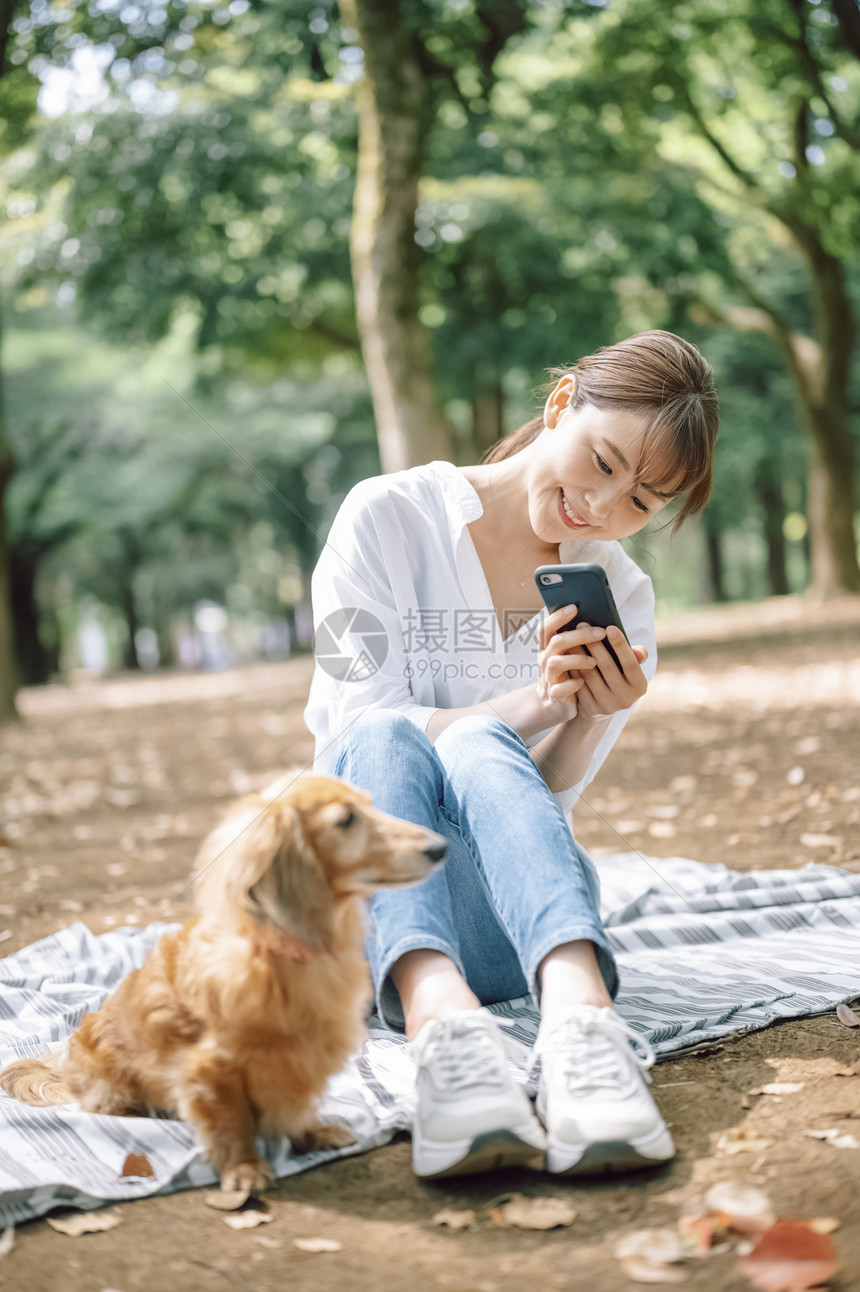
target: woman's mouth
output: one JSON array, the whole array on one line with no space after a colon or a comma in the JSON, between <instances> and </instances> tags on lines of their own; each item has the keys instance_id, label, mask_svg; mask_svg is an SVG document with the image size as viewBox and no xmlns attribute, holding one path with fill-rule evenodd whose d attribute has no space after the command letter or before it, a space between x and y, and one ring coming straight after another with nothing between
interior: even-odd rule
<instances>
[{"instance_id":1,"label":"woman's mouth","mask_svg":"<svg viewBox=\"0 0 860 1292\"><path fill-rule=\"evenodd\" d=\"M568 511L566 501L563 490L559 489L558 510L561 517L565 524L570 528L577 530L590 527L587 521L583 520L572 508Z\"/></svg>"}]
</instances>

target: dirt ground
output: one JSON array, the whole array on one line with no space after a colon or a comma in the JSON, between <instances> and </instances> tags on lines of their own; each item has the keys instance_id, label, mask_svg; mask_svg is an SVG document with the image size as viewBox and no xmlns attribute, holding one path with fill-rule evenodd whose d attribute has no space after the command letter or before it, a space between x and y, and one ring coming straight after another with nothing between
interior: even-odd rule
<instances>
[{"instance_id":1,"label":"dirt ground","mask_svg":"<svg viewBox=\"0 0 860 1292\"><path fill-rule=\"evenodd\" d=\"M407 1136L379 1150L282 1181L267 1195L275 1220L261 1229L235 1232L194 1191L122 1205L122 1225L110 1232L69 1239L39 1221L20 1227L14 1251L0 1262L0 1288L23 1292L112 1292L272 1290L452 1288L459 1292L508 1292L522 1287L632 1289L613 1252L619 1237L638 1228L675 1224L681 1204L712 1182L735 1179L764 1188L780 1216L835 1217L842 1272L828 1286L841 1292L860 1286L860 1152L806 1137L804 1130L835 1126L850 1133L860 1115L860 1078L835 1077L835 1070L860 1059L860 1036L831 1015L782 1024L653 1069L655 1093L676 1139L678 1158L654 1173L572 1184L523 1170L432 1187L414 1180ZM301 717L313 665L303 658L218 674L115 679L28 691L20 699L25 721L0 733L0 953L7 954L79 918L95 931L184 917L190 910L184 890L197 844L229 798L310 763L313 745ZM594 855L635 847L654 857L683 855L740 869L800 866L811 860L859 869L860 598L820 605L782 597L758 606L718 607L661 623L658 676L574 819L578 837ZM578 1212L571 1227L541 1234L491 1225L485 1204L510 1192L564 1196ZM748 1289L733 1252L685 1264L690 1292ZM774 1143L761 1152L721 1155L715 1139L730 1126L760 1131ZM476 1208L478 1227L456 1234L432 1225L433 1214L443 1206ZM295 1249L294 1237L337 1238L343 1250L316 1255ZM774 1080L804 1083L795 1094L746 1098L744 1094Z\"/></svg>"}]
</instances>

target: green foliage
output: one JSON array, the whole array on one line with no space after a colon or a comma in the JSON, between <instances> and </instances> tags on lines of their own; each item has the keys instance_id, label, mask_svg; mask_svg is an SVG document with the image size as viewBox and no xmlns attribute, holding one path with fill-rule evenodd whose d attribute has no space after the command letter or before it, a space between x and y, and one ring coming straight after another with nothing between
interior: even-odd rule
<instances>
[{"instance_id":1,"label":"green foliage","mask_svg":"<svg viewBox=\"0 0 860 1292\"><path fill-rule=\"evenodd\" d=\"M351 85L362 68L356 33L342 25L336 3L169 3L125 8L100 0L59 9L31 0L15 21L10 74L0 86L8 116L0 188L10 218L0 240L0 272L8 307L9 420L20 468L10 501L13 541L42 551L49 574L118 606L130 579L147 614L161 618L203 596L272 613L279 604L274 565L309 571L338 501L355 480L380 469L354 314L348 251L358 129ZM415 225L423 320L433 330L437 388L465 440L471 408L486 388L503 389L509 430L537 411L547 369L635 331L668 326L699 342L716 367L724 408L711 521L737 548L764 529L762 481L772 481L786 511L805 506L805 448L791 385L770 343L689 319L702 300L717 309L754 291L798 330L811 327L815 305L796 240L813 227L830 253L857 264L860 65L846 47L830 0L711 0L666 6L650 0L540 4L406 0L399 8L424 70L433 120ZM49 87L88 52L102 64L97 96L56 116L32 115L38 77ZM733 591L764 590L763 574L735 579ZM678 597L700 595L698 575L688 575Z\"/></svg>"}]
</instances>

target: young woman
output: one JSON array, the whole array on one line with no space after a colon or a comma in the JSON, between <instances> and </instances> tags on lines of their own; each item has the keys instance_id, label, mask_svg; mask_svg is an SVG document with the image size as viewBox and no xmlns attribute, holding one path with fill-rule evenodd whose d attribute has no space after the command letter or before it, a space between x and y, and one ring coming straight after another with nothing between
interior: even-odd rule
<instances>
[{"instance_id":1,"label":"young woman","mask_svg":"<svg viewBox=\"0 0 860 1292\"><path fill-rule=\"evenodd\" d=\"M653 674L656 661L652 584L617 541L640 530L673 500L680 500L675 526L704 507L709 496L719 408L710 368L694 346L671 333L653 330L604 349L554 373L544 413L495 445L478 465L459 468L444 460L363 481L349 492L336 516L312 580L316 664L304 719L316 739L314 771L340 776L371 793L377 807L446 835L447 863L419 887L376 894L369 904L367 951L380 1018L406 1032L416 1064L417 1102L413 1128L413 1163L417 1175L429 1178L533 1160L545 1152L549 1171L568 1173L650 1165L674 1156L672 1139L647 1087L652 1050L613 1009L619 974L598 913L599 886L594 865L573 838L568 812L601 765ZM575 607L547 614L533 579L537 565L573 561L603 564L627 635L585 627L562 633ZM509 1073L503 1034L486 1005L531 992L542 1016L534 1053L542 1061L536 1111Z\"/></svg>"}]
</instances>

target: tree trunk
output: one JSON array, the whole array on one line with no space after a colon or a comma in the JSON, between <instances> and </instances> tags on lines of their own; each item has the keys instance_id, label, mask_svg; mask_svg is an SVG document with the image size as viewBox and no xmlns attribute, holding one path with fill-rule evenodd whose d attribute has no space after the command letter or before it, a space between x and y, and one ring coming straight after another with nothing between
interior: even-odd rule
<instances>
[{"instance_id":1,"label":"tree trunk","mask_svg":"<svg viewBox=\"0 0 860 1292\"><path fill-rule=\"evenodd\" d=\"M779 479L771 463L764 462L757 473L755 486L762 512L763 531L767 549L767 575L769 596L787 595L789 591L786 562L786 544L783 530L784 504Z\"/></svg>"},{"instance_id":2,"label":"tree trunk","mask_svg":"<svg viewBox=\"0 0 860 1292\"><path fill-rule=\"evenodd\" d=\"M727 322L740 329L768 334L780 347L799 394L810 444L809 508L808 514L812 552L812 594L825 598L847 592L860 592L860 571L854 522L855 488L854 446L850 425L850 379L855 329L852 303L846 285L844 264L823 249L817 230L784 212L780 217L794 235L807 260L812 280L814 337L793 331L783 317L748 290L756 308L727 307L721 311L705 303L692 316Z\"/></svg>"},{"instance_id":3,"label":"tree trunk","mask_svg":"<svg viewBox=\"0 0 860 1292\"><path fill-rule=\"evenodd\" d=\"M418 60L417 36L409 30L399 6L383 0L340 0L343 22L357 30L365 59L364 75L356 86L359 121L359 148L350 246L358 326L374 409L383 472L392 472L451 455L451 432L438 405L433 384L431 336L418 317L420 253L414 238L415 214L433 107L429 86Z\"/></svg>"},{"instance_id":4,"label":"tree trunk","mask_svg":"<svg viewBox=\"0 0 860 1292\"><path fill-rule=\"evenodd\" d=\"M814 447L810 481L810 525L813 553L813 589L820 597L860 591L860 577L854 519L855 491L854 446L850 423L850 382L855 328L852 303L846 284L844 264L824 250L817 235L801 241L813 276L815 329L818 353L797 355L806 379L800 385Z\"/></svg>"},{"instance_id":5,"label":"tree trunk","mask_svg":"<svg viewBox=\"0 0 860 1292\"><path fill-rule=\"evenodd\" d=\"M6 490L14 471L14 459L6 438L2 383L2 370L0 370L0 723L18 718L15 701L18 679L15 657L5 502Z\"/></svg>"},{"instance_id":6,"label":"tree trunk","mask_svg":"<svg viewBox=\"0 0 860 1292\"><path fill-rule=\"evenodd\" d=\"M472 445L474 456L470 461L478 461L487 449L504 435L504 389L496 373L492 380L480 384L472 400Z\"/></svg>"},{"instance_id":7,"label":"tree trunk","mask_svg":"<svg viewBox=\"0 0 860 1292\"><path fill-rule=\"evenodd\" d=\"M38 559L34 553L18 548L10 548L8 563L15 649L19 677L22 685L41 685L48 681L49 673L49 659L40 635L39 620L39 609L36 597L36 581L38 570Z\"/></svg>"},{"instance_id":8,"label":"tree trunk","mask_svg":"<svg viewBox=\"0 0 860 1292\"><path fill-rule=\"evenodd\" d=\"M703 530L705 542L707 565L712 601L717 602L724 602L728 600L725 584L725 574L722 547L722 532L712 508L703 512Z\"/></svg>"},{"instance_id":9,"label":"tree trunk","mask_svg":"<svg viewBox=\"0 0 860 1292\"><path fill-rule=\"evenodd\" d=\"M159 657L158 668L163 669L174 668L177 663L173 626L170 616L156 618L155 629Z\"/></svg>"},{"instance_id":10,"label":"tree trunk","mask_svg":"<svg viewBox=\"0 0 860 1292\"><path fill-rule=\"evenodd\" d=\"M129 670L140 670L141 667L137 651L136 636L139 626L136 602L132 584L132 576L120 587L120 608L126 625L127 635L123 659L124 667Z\"/></svg>"}]
</instances>

